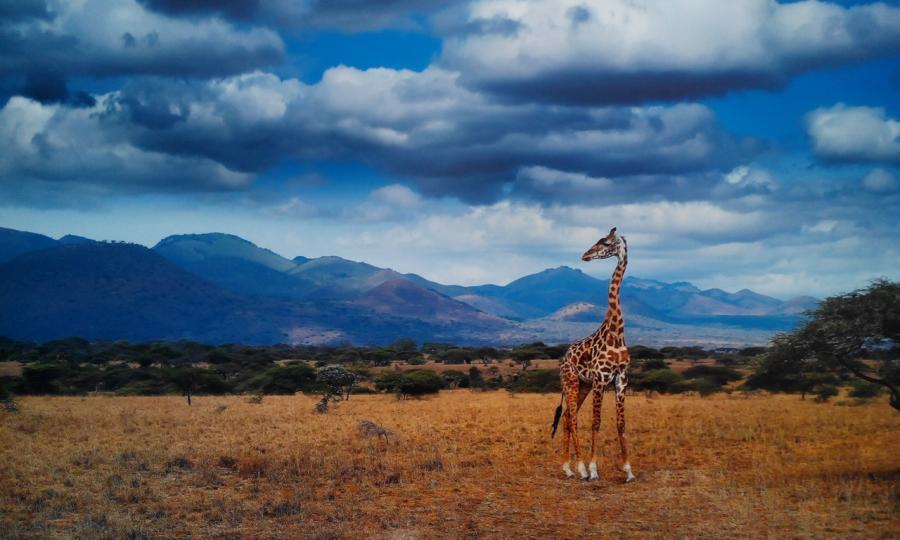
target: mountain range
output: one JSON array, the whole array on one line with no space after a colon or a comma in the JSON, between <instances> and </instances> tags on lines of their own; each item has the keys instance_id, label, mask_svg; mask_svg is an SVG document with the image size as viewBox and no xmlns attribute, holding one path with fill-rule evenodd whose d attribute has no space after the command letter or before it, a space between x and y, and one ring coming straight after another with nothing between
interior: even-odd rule
<instances>
[{"instance_id":1,"label":"mountain range","mask_svg":"<svg viewBox=\"0 0 900 540\"><path fill-rule=\"evenodd\" d=\"M119 242L99 242L69 234L57 240L39 234L0 228L0 334L19 339L44 340L76 335L91 339L191 339L209 342L354 344L387 343L406 336L421 341L448 341L466 344L508 345L530 341L567 342L589 334L600 322L606 309L608 282L564 266L525 276L506 285L463 286L439 284L415 274L408 274L334 256L288 259L234 235L217 233L177 235L165 238L152 248ZM783 301L744 289L732 294L719 289L702 290L686 282L668 283L628 276L623 283L621 298L630 343L733 345L764 343L774 332L793 328L802 313L816 305L815 298L801 297Z\"/></svg>"}]
</instances>

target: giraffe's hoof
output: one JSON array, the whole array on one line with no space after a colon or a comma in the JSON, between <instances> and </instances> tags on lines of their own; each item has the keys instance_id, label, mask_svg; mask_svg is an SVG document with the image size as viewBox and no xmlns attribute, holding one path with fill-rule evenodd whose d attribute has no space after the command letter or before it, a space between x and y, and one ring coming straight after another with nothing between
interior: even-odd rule
<instances>
[{"instance_id":1,"label":"giraffe's hoof","mask_svg":"<svg viewBox=\"0 0 900 540\"><path fill-rule=\"evenodd\" d=\"M597 480L599 480L599 476L596 462L592 462L589 467L589 470L590 474L588 480L592 481Z\"/></svg>"},{"instance_id":2,"label":"giraffe's hoof","mask_svg":"<svg viewBox=\"0 0 900 540\"><path fill-rule=\"evenodd\" d=\"M625 483L631 483L637 480L635 476L630 476L626 478Z\"/></svg>"},{"instance_id":3,"label":"giraffe's hoof","mask_svg":"<svg viewBox=\"0 0 900 540\"><path fill-rule=\"evenodd\" d=\"M583 480L587 480L589 477L587 470L583 462L579 462L578 467L579 473L581 477Z\"/></svg>"},{"instance_id":4,"label":"giraffe's hoof","mask_svg":"<svg viewBox=\"0 0 900 540\"><path fill-rule=\"evenodd\" d=\"M565 463L563 466L563 470L566 476L566 478L571 478L575 476L569 465L569 463Z\"/></svg>"}]
</instances>

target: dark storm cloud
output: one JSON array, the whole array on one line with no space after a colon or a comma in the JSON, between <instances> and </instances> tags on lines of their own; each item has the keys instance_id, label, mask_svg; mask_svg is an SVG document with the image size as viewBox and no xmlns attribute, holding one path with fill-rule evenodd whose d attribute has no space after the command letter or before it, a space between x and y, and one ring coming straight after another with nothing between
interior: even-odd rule
<instances>
[{"instance_id":1,"label":"dark storm cloud","mask_svg":"<svg viewBox=\"0 0 900 540\"><path fill-rule=\"evenodd\" d=\"M810 70L900 53L900 9L879 3L845 8L834 4L811 2L779 4L764 0L733 2L685 0L642 4L622 0L532 1L511 10L500 0L478 0L464 8L456 8L439 27L446 35L440 65L461 72L463 83L472 88L491 92L500 99L585 105L623 104L692 99L720 95L736 89L779 89L796 75ZM498 17L515 32L494 31Z\"/></svg>"},{"instance_id":2,"label":"dark storm cloud","mask_svg":"<svg viewBox=\"0 0 900 540\"><path fill-rule=\"evenodd\" d=\"M286 161L361 160L387 174L414 182L426 196L454 196L471 202L489 202L504 197L527 169L543 168L565 174L605 177L652 175L679 175L727 171L759 151L758 141L732 136L721 128L710 110L700 105L633 108L589 108L500 103L459 86L454 73L433 69L422 72L385 69L360 70L340 66L327 71L319 83L312 85L262 72L208 81L143 78L130 81L122 89L102 97L95 106L80 113L70 106L50 107L19 99L4 111L11 125L40 125L40 129L23 140L20 132L9 132L9 144L20 148L7 173L61 179L72 166L71 179L88 178L111 189L169 190L175 181L182 190L236 189L247 186L255 175ZM522 183L516 194L548 203L576 195L582 185L560 183L544 194ZM84 170L76 147L90 143L95 156L89 170ZM120 177L116 167L141 168L159 176L139 175L129 180ZM131 153L133 164L124 165L121 155Z\"/></svg>"},{"instance_id":3,"label":"dark storm cloud","mask_svg":"<svg viewBox=\"0 0 900 540\"><path fill-rule=\"evenodd\" d=\"M53 18L53 12L44 0L13 0L0 3L0 21L14 22L31 19L49 20Z\"/></svg>"},{"instance_id":4,"label":"dark storm cloud","mask_svg":"<svg viewBox=\"0 0 900 540\"><path fill-rule=\"evenodd\" d=\"M414 18L427 15L449 4L449 0L230 0L223 1L210 0L140 0L148 9L174 16L219 15L236 21L257 23L285 29L317 29L351 31L365 31L397 26L419 25Z\"/></svg>"},{"instance_id":5,"label":"dark storm cloud","mask_svg":"<svg viewBox=\"0 0 900 540\"><path fill-rule=\"evenodd\" d=\"M217 77L231 75L282 62L284 54L283 43L277 34L269 30L253 28L239 30L219 20L182 21L155 15L126 0L111 2L90 0L82 4L59 4L53 12L34 3L24 4L7 18L0 18L0 91L7 96L20 94L45 102L86 103L84 95L67 88L67 80L79 76L106 77L144 75L191 77Z\"/></svg>"},{"instance_id":6,"label":"dark storm cloud","mask_svg":"<svg viewBox=\"0 0 900 540\"><path fill-rule=\"evenodd\" d=\"M260 0L140 0L141 3L149 9L170 15L220 14L234 19L245 20L249 19L257 14L261 3Z\"/></svg>"}]
</instances>

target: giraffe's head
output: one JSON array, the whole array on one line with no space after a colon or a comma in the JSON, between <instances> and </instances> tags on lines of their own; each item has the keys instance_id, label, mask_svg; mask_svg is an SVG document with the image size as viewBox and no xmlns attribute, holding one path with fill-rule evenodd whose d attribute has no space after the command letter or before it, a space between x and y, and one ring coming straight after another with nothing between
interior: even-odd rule
<instances>
[{"instance_id":1,"label":"giraffe's head","mask_svg":"<svg viewBox=\"0 0 900 540\"><path fill-rule=\"evenodd\" d=\"M582 256L582 260L587 261L598 259L604 259L615 256L621 258L625 253L626 249L626 245L624 237L618 235L614 226L606 237L602 238L585 252Z\"/></svg>"}]
</instances>

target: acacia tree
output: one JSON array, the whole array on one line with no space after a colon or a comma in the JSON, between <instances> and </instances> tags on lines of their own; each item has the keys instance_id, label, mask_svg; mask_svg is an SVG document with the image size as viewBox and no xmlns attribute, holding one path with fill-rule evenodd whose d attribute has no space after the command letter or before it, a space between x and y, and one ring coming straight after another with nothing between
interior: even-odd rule
<instances>
[{"instance_id":1,"label":"acacia tree","mask_svg":"<svg viewBox=\"0 0 900 540\"><path fill-rule=\"evenodd\" d=\"M327 412L330 400L335 398L348 400L357 376L341 366L333 365L321 368L318 372L316 379L319 384L323 386L323 397L316 407L316 411L322 413Z\"/></svg>"},{"instance_id":2,"label":"acacia tree","mask_svg":"<svg viewBox=\"0 0 900 540\"><path fill-rule=\"evenodd\" d=\"M763 387L780 382L800 388L810 372L837 372L854 376L865 381L883 386L890 392L890 405L900 411L900 371L897 360L900 337L900 283L882 279L875 281L867 288L828 298L809 314L809 318L794 332L778 335L773 339L771 348L749 383Z\"/></svg>"}]
</instances>

